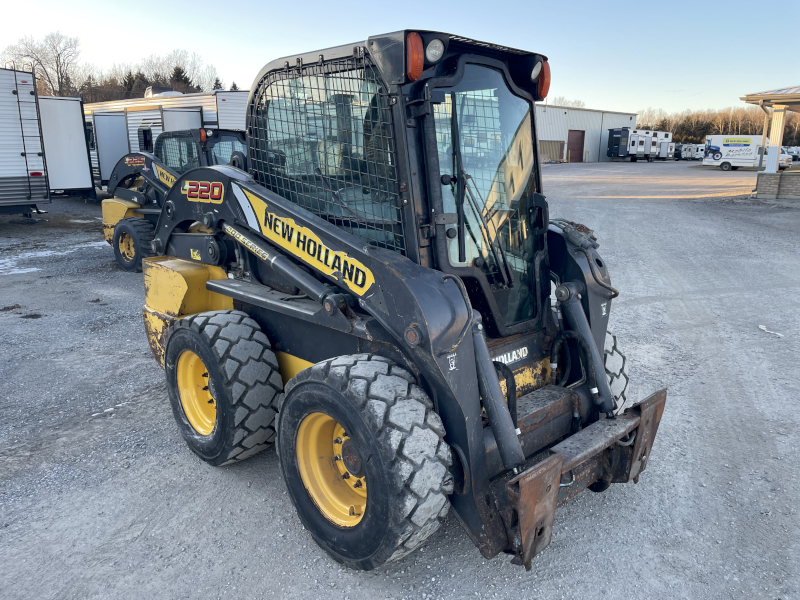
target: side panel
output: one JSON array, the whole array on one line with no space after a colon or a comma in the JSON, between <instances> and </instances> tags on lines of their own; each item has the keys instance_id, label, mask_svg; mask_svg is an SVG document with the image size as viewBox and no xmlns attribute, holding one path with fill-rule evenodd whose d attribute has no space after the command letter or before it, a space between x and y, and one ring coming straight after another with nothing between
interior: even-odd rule
<instances>
[{"instance_id":1,"label":"side panel","mask_svg":"<svg viewBox=\"0 0 800 600\"><path fill-rule=\"evenodd\" d=\"M221 129L246 130L246 109L249 92L217 92L217 105L218 127Z\"/></svg>"},{"instance_id":2,"label":"side panel","mask_svg":"<svg viewBox=\"0 0 800 600\"><path fill-rule=\"evenodd\" d=\"M129 145L125 113L94 113L94 123L96 144L101 180L107 181L114 167L119 159L129 152Z\"/></svg>"},{"instance_id":3,"label":"side panel","mask_svg":"<svg viewBox=\"0 0 800 600\"><path fill-rule=\"evenodd\" d=\"M87 189L92 187L92 177L88 154L80 98L40 97L39 102L42 128L50 188L60 190Z\"/></svg>"},{"instance_id":4,"label":"side panel","mask_svg":"<svg viewBox=\"0 0 800 600\"><path fill-rule=\"evenodd\" d=\"M130 150L132 152L142 152L147 151L152 152L152 147L149 151L140 146L140 128L149 128L151 132L153 144L163 130L161 112L159 108L153 108L146 110L132 110L126 111L127 126Z\"/></svg>"},{"instance_id":5,"label":"side panel","mask_svg":"<svg viewBox=\"0 0 800 600\"><path fill-rule=\"evenodd\" d=\"M37 97L34 86L34 74L29 72L0 69L0 206L27 205L49 201L49 190L47 182L47 174L41 136Z\"/></svg>"}]
</instances>

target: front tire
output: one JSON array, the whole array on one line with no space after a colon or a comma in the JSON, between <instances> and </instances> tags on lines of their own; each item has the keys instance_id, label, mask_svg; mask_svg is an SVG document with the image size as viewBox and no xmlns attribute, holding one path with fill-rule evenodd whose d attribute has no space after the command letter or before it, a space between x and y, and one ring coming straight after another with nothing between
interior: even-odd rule
<instances>
[{"instance_id":1,"label":"front tire","mask_svg":"<svg viewBox=\"0 0 800 600\"><path fill-rule=\"evenodd\" d=\"M607 332L604 347L604 364L605 372L609 382L609 386L617 406L614 412L618 414L622 412L627 401L626 395L627 389L630 379L628 362L626 356L621 352L617 337L610 332Z\"/></svg>"},{"instance_id":2,"label":"front tire","mask_svg":"<svg viewBox=\"0 0 800 600\"><path fill-rule=\"evenodd\" d=\"M327 360L303 371L287 384L285 397L278 418L278 452L285 483L301 520L319 545L338 562L354 569L369 570L404 556L420 546L439 527L449 508L447 495L453 492L453 478L449 471L452 461L449 447L444 441L444 427L427 394L415 383L412 375L385 358L367 355L353 355Z\"/></svg>"},{"instance_id":3,"label":"front tire","mask_svg":"<svg viewBox=\"0 0 800 600\"><path fill-rule=\"evenodd\" d=\"M190 449L206 462L215 466L241 461L265 449L275 438L275 417L282 387L277 361L268 340L255 321L240 311L227 310L201 313L178 320L170 330L165 352L165 368L168 392L174 416L181 434Z\"/></svg>"},{"instance_id":4,"label":"front tire","mask_svg":"<svg viewBox=\"0 0 800 600\"><path fill-rule=\"evenodd\" d=\"M138 272L142 270L142 259L153 255L151 248L155 230L152 224L143 218L135 217L128 217L120 220L115 227L112 242L116 262L124 270L131 272Z\"/></svg>"},{"instance_id":5,"label":"front tire","mask_svg":"<svg viewBox=\"0 0 800 600\"><path fill-rule=\"evenodd\" d=\"M731 170L732 167L730 163L726 162L723 162L720 166L720 168L721 170L726 172Z\"/></svg>"}]
</instances>

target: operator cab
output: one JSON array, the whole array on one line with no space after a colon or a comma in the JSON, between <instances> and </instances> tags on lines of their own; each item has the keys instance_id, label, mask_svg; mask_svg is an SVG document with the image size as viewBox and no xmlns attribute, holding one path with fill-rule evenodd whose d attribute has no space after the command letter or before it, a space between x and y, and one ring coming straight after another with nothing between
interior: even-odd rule
<instances>
[{"instance_id":1,"label":"operator cab","mask_svg":"<svg viewBox=\"0 0 800 600\"><path fill-rule=\"evenodd\" d=\"M210 129L192 129L188 130L166 132L159 135L155 143L154 153L157 159L167 167L179 175L193 168L216 165L231 165L243 170L247 169L247 146L245 134L241 131Z\"/></svg>"}]
</instances>

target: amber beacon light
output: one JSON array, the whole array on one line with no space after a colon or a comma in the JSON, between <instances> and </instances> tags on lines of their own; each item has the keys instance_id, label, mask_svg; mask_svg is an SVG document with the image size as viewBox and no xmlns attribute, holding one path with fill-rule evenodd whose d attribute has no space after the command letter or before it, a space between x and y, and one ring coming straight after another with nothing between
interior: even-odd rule
<instances>
[{"instance_id":1,"label":"amber beacon light","mask_svg":"<svg viewBox=\"0 0 800 600\"><path fill-rule=\"evenodd\" d=\"M538 96L540 100L545 98L549 91L551 80L551 73L549 64L546 60L541 63L542 67L538 82Z\"/></svg>"},{"instance_id":2,"label":"amber beacon light","mask_svg":"<svg viewBox=\"0 0 800 600\"><path fill-rule=\"evenodd\" d=\"M406 42L406 60L407 76L410 81L416 81L420 79L423 70L424 58L423 42L421 37L417 32L412 32L407 35Z\"/></svg>"}]
</instances>

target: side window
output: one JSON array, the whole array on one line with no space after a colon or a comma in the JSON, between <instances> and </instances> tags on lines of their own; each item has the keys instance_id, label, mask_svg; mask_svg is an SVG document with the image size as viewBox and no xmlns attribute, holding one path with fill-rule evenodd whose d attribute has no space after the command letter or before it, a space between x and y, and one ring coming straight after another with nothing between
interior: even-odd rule
<instances>
[{"instance_id":1,"label":"side window","mask_svg":"<svg viewBox=\"0 0 800 600\"><path fill-rule=\"evenodd\" d=\"M144 152L153 152L153 142L152 131L149 126L141 126L138 130L139 151Z\"/></svg>"},{"instance_id":2,"label":"side window","mask_svg":"<svg viewBox=\"0 0 800 600\"><path fill-rule=\"evenodd\" d=\"M158 159L168 167L179 175L190 169L195 168L200 166L195 145L191 136L183 135L178 136L160 136L156 143L156 149L155 153Z\"/></svg>"},{"instance_id":3,"label":"side window","mask_svg":"<svg viewBox=\"0 0 800 600\"><path fill-rule=\"evenodd\" d=\"M213 164L220 165L224 165L229 164L233 153L238 151L245 155L247 152L245 145L237 138L229 136L222 136L220 140L212 147L212 154Z\"/></svg>"},{"instance_id":4,"label":"side window","mask_svg":"<svg viewBox=\"0 0 800 600\"><path fill-rule=\"evenodd\" d=\"M368 57L354 57L327 63L307 65L299 75L296 70L269 73L257 86L255 105L248 133L253 176L265 187L374 245L405 253L405 241L400 212L394 134L386 87Z\"/></svg>"}]
</instances>

